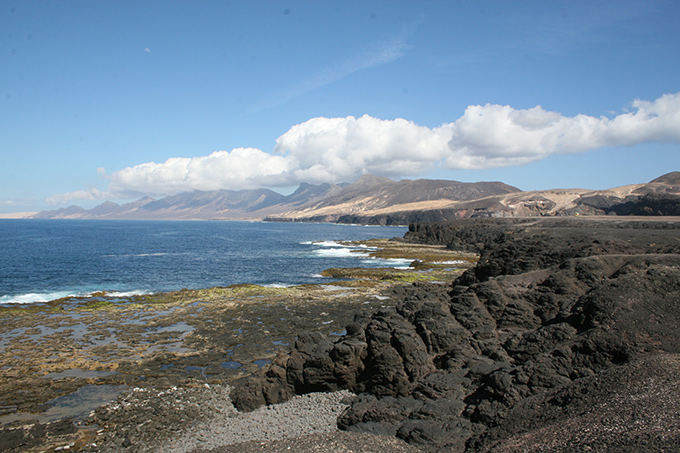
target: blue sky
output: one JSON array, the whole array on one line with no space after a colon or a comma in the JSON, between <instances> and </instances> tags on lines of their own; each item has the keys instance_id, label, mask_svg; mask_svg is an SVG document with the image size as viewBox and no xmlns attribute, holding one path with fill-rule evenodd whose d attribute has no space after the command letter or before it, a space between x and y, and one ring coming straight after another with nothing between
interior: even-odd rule
<instances>
[{"instance_id":1,"label":"blue sky","mask_svg":"<svg viewBox=\"0 0 680 453\"><path fill-rule=\"evenodd\" d=\"M0 213L36 211L72 205L92 207L108 199L122 203L148 194L156 198L183 191L267 187L286 193L302 182L351 182L367 172L397 179L435 178L465 181L499 180L526 190L568 187L599 189L648 181L680 166L680 1L595 2L483 1L63 1L1 0L0 9Z\"/></svg>"}]
</instances>

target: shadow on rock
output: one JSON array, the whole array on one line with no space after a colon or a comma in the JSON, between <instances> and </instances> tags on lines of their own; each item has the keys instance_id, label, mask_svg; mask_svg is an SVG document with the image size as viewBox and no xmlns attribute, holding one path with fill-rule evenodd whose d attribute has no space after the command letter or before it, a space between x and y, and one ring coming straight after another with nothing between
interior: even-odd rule
<instances>
[{"instance_id":1,"label":"shadow on rock","mask_svg":"<svg viewBox=\"0 0 680 453\"><path fill-rule=\"evenodd\" d=\"M677 390L677 382L672 378L680 348L680 333L676 321L680 316L680 230L675 222L569 221L491 222L430 225L421 228L431 239L471 250L481 248L480 263L450 285L424 284L395 288L390 296L400 302L393 308L356 316L346 335L335 341L316 334L301 334L290 354L279 356L269 369L237 386L231 396L239 410L250 410L262 405L279 403L298 393L349 389L359 395L337 421L341 429L396 436L425 450L470 451L486 448L510 451L516 443L520 449L532 449L531 443L546 430L557 433L571 428L554 421L564 417L578 430L578 408L588 401L606 405L583 416L599 420L603 431L584 442L602 449L617 446L604 421L609 410L605 403L638 395L643 381L634 377L632 371L653 363L665 377L658 390ZM657 426L625 441L626 446L655 438L668 427L668 438L652 445L669 445L677 440L678 411L655 418ZM624 379L625 385L614 393L614 386L600 383ZM662 393L646 392L647 401L662 397ZM552 405L560 408L553 417L544 407ZM649 407L665 408L661 400Z\"/></svg>"}]
</instances>

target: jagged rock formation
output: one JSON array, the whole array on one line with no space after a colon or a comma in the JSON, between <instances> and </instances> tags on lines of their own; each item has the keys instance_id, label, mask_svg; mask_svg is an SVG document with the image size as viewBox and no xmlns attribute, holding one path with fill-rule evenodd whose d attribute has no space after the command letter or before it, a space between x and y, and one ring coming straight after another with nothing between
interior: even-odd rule
<instances>
[{"instance_id":1,"label":"jagged rock formation","mask_svg":"<svg viewBox=\"0 0 680 453\"><path fill-rule=\"evenodd\" d=\"M301 334L290 354L279 357L266 372L245 382L231 393L236 404L243 410L283 401L296 393L350 389L359 395L337 422L342 429L394 435L427 450L458 451L510 451L564 445L583 451L593 445L608 450L680 447L680 414L658 413L679 406L680 382L675 376L680 364L680 331L676 322L680 312L680 223L660 221L629 222L610 219L587 221L572 218L541 220L462 220L453 224L413 226L405 239L446 243L456 248L481 252L479 263L450 285L419 284L395 289L391 296L401 301L394 308L357 316L344 337L334 341L319 335ZM639 405L625 399L641 396L648 408L640 412ZM611 417L607 404L617 408L617 417ZM621 388L601 385L621 381ZM589 406L588 420L579 418ZM631 393L644 388L642 396Z\"/></svg>"}]
</instances>

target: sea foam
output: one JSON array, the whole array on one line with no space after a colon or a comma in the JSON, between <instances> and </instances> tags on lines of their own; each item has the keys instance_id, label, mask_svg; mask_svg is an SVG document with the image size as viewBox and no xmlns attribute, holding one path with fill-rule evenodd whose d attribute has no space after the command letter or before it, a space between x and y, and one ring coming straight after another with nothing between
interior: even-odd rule
<instances>
[{"instance_id":1,"label":"sea foam","mask_svg":"<svg viewBox=\"0 0 680 453\"><path fill-rule=\"evenodd\" d=\"M96 293L104 293L105 296L122 298L125 297L131 297L151 293L148 291L139 290L129 291L114 291L110 292L100 291L65 291L59 291L39 293L30 293L15 295L6 295L0 296L0 305L19 304L45 303L59 299L81 297L91 297Z\"/></svg>"}]
</instances>

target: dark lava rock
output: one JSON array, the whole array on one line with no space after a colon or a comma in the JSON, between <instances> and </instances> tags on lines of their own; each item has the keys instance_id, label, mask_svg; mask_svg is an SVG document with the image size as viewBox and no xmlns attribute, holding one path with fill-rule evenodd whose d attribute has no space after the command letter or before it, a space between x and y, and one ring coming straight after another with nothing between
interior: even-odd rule
<instances>
[{"instance_id":1,"label":"dark lava rock","mask_svg":"<svg viewBox=\"0 0 680 453\"><path fill-rule=\"evenodd\" d=\"M469 442L469 449L476 451L510 452L523 451L646 451L680 451L680 354L653 354L620 366L610 368L597 375L577 380L570 384L526 399L515 405L502 423Z\"/></svg>"},{"instance_id":2,"label":"dark lava rock","mask_svg":"<svg viewBox=\"0 0 680 453\"><path fill-rule=\"evenodd\" d=\"M60 420L48 423L41 423L37 421L26 421L14 423L4 429L0 433L0 451L23 451L43 445L45 438L55 442L62 438L68 438L68 435L76 433L78 429L73 419L66 418Z\"/></svg>"},{"instance_id":3,"label":"dark lava rock","mask_svg":"<svg viewBox=\"0 0 680 453\"><path fill-rule=\"evenodd\" d=\"M676 194L649 193L640 198L638 202L633 205L630 212L634 215L672 216L680 215L680 196Z\"/></svg>"},{"instance_id":4,"label":"dark lava rock","mask_svg":"<svg viewBox=\"0 0 680 453\"><path fill-rule=\"evenodd\" d=\"M334 342L319 335L301 334L291 354L280 356L268 370L238 387L231 393L237 407L245 410L286 400L291 394L347 388L359 395L337 421L341 429L396 436L425 450L462 451L484 448L508 451L515 449L531 450L536 440L544 434L567 430L583 405L635 398L641 382L631 378L634 369L658 367L663 378L658 389L676 392L679 381L672 378L680 348L680 303L680 227L674 222L563 219L537 220L483 220L411 227L410 239L428 237L431 243L466 244L465 250L481 249L479 264L450 285L420 284L396 289L391 296L399 300L395 307L357 316L345 335ZM677 441L677 415L654 415L652 409L642 417L653 427L642 429L620 441L608 434L583 436L574 445L605 450L631 446L668 448ZM665 398L663 393L647 393L645 397L659 408L670 406L654 398ZM608 406L593 416L604 428ZM625 380L615 394L613 383L620 378ZM554 441L561 450L566 435ZM659 440L664 428L669 434ZM570 423L559 424L560 416Z\"/></svg>"}]
</instances>

